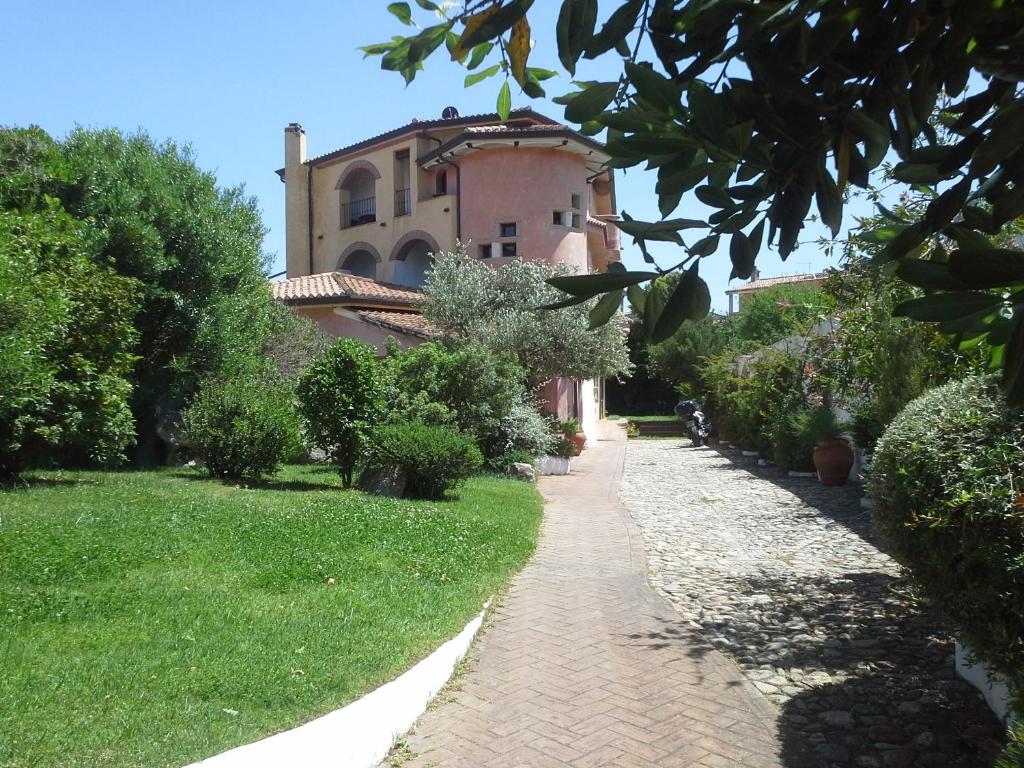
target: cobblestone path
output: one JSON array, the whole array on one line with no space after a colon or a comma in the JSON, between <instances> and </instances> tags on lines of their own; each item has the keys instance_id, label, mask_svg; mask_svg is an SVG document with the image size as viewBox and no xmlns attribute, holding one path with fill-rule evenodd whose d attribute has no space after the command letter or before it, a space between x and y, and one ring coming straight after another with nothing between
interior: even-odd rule
<instances>
[{"instance_id":1,"label":"cobblestone path","mask_svg":"<svg viewBox=\"0 0 1024 768\"><path fill-rule=\"evenodd\" d=\"M776 705L784 755L807 745L820 765L871 768L992 766L1001 731L975 690L954 676L952 643L932 616L914 601L895 563L871 543L869 514L859 507L859 489L822 487L815 479L789 478L776 470L758 467L735 452L692 448L686 440L631 440L620 495L645 537L650 581L693 627L700 628L713 646L731 657L756 688Z\"/></svg>"}]
</instances>

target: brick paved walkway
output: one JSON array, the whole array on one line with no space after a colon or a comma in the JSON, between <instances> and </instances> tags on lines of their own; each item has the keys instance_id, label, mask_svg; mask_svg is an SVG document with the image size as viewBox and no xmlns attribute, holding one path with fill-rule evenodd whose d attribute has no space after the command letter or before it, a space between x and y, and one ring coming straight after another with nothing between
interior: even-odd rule
<instances>
[{"instance_id":1,"label":"brick paved walkway","mask_svg":"<svg viewBox=\"0 0 1024 768\"><path fill-rule=\"evenodd\" d=\"M492 767L567 768L677 766L772 768L782 766L775 734L775 709L748 685L736 668L686 625L646 584L642 538L617 499L626 444L620 427L606 425L604 437L573 462L573 475L541 479L540 488L547 501L541 539L536 556L517 578L477 644L470 667L451 699L425 714L406 742L415 755L405 767L482 768Z\"/></svg>"}]
</instances>

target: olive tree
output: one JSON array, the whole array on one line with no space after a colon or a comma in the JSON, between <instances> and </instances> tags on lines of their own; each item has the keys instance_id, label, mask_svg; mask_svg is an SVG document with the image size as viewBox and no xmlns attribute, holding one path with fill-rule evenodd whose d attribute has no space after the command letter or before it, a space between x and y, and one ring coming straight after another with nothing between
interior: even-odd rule
<instances>
[{"instance_id":1,"label":"olive tree","mask_svg":"<svg viewBox=\"0 0 1024 768\"><path fill-rule=\"evenodd\" d=\"M512 260L497 270L466 255L463 248L455 252L438 255L425 285L426 301L423 313L450 339L472 341L489 349L499 356L510 356L518 361L533 383L539 384L558 377L582 379L610 377L630 373L631 367L618 301L607 303L600 309L608 315L595 327L590 317L601 302L594 300L546 311L540 307L560 301L561 293L546 282L571 273L566 265L553 266L542 261Z\"/></svg>"}]
</instances>

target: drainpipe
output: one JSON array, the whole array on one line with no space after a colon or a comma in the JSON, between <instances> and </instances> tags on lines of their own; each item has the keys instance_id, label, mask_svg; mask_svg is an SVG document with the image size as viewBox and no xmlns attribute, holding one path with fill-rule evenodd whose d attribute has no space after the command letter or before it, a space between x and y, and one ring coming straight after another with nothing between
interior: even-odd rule
<instances>
[{"instance_id":1,"label":"drainpipe","mask_svg":"<svg viewBox=\"0 0 1024 768\"><path fill-rule=\"evenodd\" d=\"M439 161L444 164L449 165L455 168L456 182L456 237L457 241L461 242L462 235L461 228L461 168L458 164L450 160L446 160L443 156L439 156ZM423 130L420 135L430 140L437 142L438 146L444 144L441 140Z\"/></svg>"},{"instance_id":2,"label":"drainpipe","mask_svg":"<svg viewBox=\"0 0 1024 768\"><path fill-rule=\"evenodd\" d=\"M313 229L314 214L313 209L314 205L312 191L313 187L312 182L314 165L310 164L307 176L308 224L308 240L309 262L309 275L314 274L314 257L313 250L314 246Z\"/></svg>"}]
</instances>

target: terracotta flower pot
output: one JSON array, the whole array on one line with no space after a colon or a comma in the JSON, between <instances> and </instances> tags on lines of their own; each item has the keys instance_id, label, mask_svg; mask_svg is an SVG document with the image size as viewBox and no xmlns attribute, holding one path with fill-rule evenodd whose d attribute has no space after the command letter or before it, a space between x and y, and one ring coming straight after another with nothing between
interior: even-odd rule
<instances>
[{"instance_id":1,"label":"terracotta flower pot","mask_svg":"<svg viewBox=\"0 0 1024 768\"><path fill-rule=\"evenodd\" d=\"M837 439L822 439L814 450L812 458L822 485L835 486L847 484L849 474L854 462L854 452L845 441Z\"/></svg>"},{"instance_id":2,"label":"terracotta flower pot","mask_svg":"<svg viewBox=\"0 0 1024 768\"><path fill-rule=\"evenodd\" d=\"M578 432L574 434L566 434L565 438L572 442L575 447L575 455L580 455L586 443L586 436L584 432Z\"/></svg>"}]
</instances>

